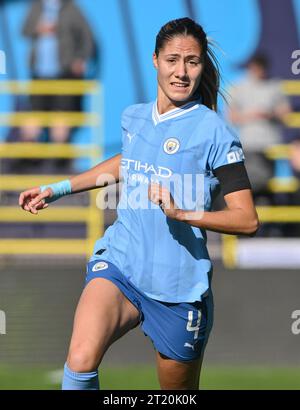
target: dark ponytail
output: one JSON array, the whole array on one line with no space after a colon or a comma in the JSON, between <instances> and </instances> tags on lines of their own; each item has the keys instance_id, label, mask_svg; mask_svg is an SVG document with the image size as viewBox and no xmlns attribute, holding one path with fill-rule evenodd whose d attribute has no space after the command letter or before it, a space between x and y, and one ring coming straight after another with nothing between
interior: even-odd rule
<instances>
[{"instance_id":1,"label":"dark ponytail","mask_svg":"<svg viewBox=\"0 0 300 410\"><path fill-rule=\"evenodd\" d=\"M219 65L216 57L208 44L207 36L202 27L190 18L182 18L180 19L172 20L164 25L159 32L156 38L155 52L157 57L159 55L159 51L163 48L166 42L179 35L192 36L197 40L201 48L204 68L199 86L194 95L202 98L202 103L211 109L217 111L217 101L218 93L221 94L219 89L220 85L220 74Z\"/></svg>"}]
</instances>

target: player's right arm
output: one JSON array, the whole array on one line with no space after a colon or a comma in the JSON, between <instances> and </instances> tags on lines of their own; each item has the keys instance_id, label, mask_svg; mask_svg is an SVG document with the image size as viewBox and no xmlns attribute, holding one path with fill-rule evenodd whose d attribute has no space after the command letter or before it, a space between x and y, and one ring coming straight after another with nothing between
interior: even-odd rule
<instances>
[{"instance_id":1,"label":"player's right arm","mask_svg":"<svg viewBox=\"0 0 300 410\"><path fill-rule=\"evenodd\" d=\"M120 168L121 154L119 154L101 163L87 171L78 175L74 176L69 179L71 186L71 193L73 194L99 188L119 182L120 178ZM51 200L54 194L51 188L48 188L41 192L41 187L35 187L21 193L19 197L19 204L23 210L27 211L33 214L37 214L39 210L46 209L49 205L46 200Z\"/></svg>"}]
</instances>

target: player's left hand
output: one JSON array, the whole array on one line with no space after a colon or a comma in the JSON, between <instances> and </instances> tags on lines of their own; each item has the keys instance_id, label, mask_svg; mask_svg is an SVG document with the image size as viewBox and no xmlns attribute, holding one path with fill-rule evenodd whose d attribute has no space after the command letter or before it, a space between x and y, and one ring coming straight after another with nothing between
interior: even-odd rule
<instances>
[{"instance_id":1,"label":"player's left hand","mask_svg":"<svg viewBox=\"0 0 300 410\"><path fill-rule=\"evenodd\" d=\"M150 183L148 189L148 194L149 200L156 204L160 206L160 207L167 217L174 219L177 219L179 211L180 211L175 202L171 194L168 189L159 184L155 183Z\"/></svg>"}]
</instances>

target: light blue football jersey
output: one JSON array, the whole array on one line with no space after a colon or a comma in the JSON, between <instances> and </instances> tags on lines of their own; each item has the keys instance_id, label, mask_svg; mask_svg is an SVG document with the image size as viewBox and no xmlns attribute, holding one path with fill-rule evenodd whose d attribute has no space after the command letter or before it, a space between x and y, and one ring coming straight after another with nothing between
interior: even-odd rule
<instances>
[{"instance_id":1,"label":"light blue football jersey","mask_svg":"<svg viewBox=\"0 0 300 410\"><path fill-rule=\"evenodd\" d=\"M122 114L122 172L124 180L120 199L117 210L118 216L114 224L107 229L103 237L96 242L91 261L100 257L95 253L101 249L105 249L100 258L115 264L132 283L150 297L157 300L175 303L199 301L209 287L209 274L212 270L212 266L206 245L206 234L205 230L168 218L159 207L148 200L148 186L150 181L161 183L170 190L177 204L182 209L211 211L212 202L220 187L217 179L213 173L214 169L231 163L243 161L244 157L239 139L219 116L198 101L193 101L159 116L157 102L130 106Z\"/></svg>"}]
</instances>

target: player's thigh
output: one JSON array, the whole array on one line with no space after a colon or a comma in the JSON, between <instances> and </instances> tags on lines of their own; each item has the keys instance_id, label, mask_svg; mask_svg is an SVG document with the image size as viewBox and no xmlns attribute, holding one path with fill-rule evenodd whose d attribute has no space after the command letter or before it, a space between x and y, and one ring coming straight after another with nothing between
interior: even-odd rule
<instances>
[{"instance_id":1,"label":"player's thigh","mask_svg":"<svg viewBox=\"0 0 300 410\"><path fill-rule=\"evenodd\" d=\"M68 358L68 362L70 365L88 368L98 366L105 352L112 343L138 324L139 320L139 311L124 295L116 285L109 280L102 278L96 278L88 283L83 292L80 299L76 310L73 329ZM89 362L84 365L84 361Z\"/></svg>"},{"instance_id":2,"label":"player's thigh","mask_svg":"<svg viewBox=\"0 0 300 410\"><path fill-rule=\"evenodd\" d=\"M191 361L187 361L181 362L171 359L164 355L156 351L156 359L157 371L160 385L161 389L166 390L198 390L199 388L200 375L203 358L203 355L197 359Z\"/></svg>"}]
</instances>

